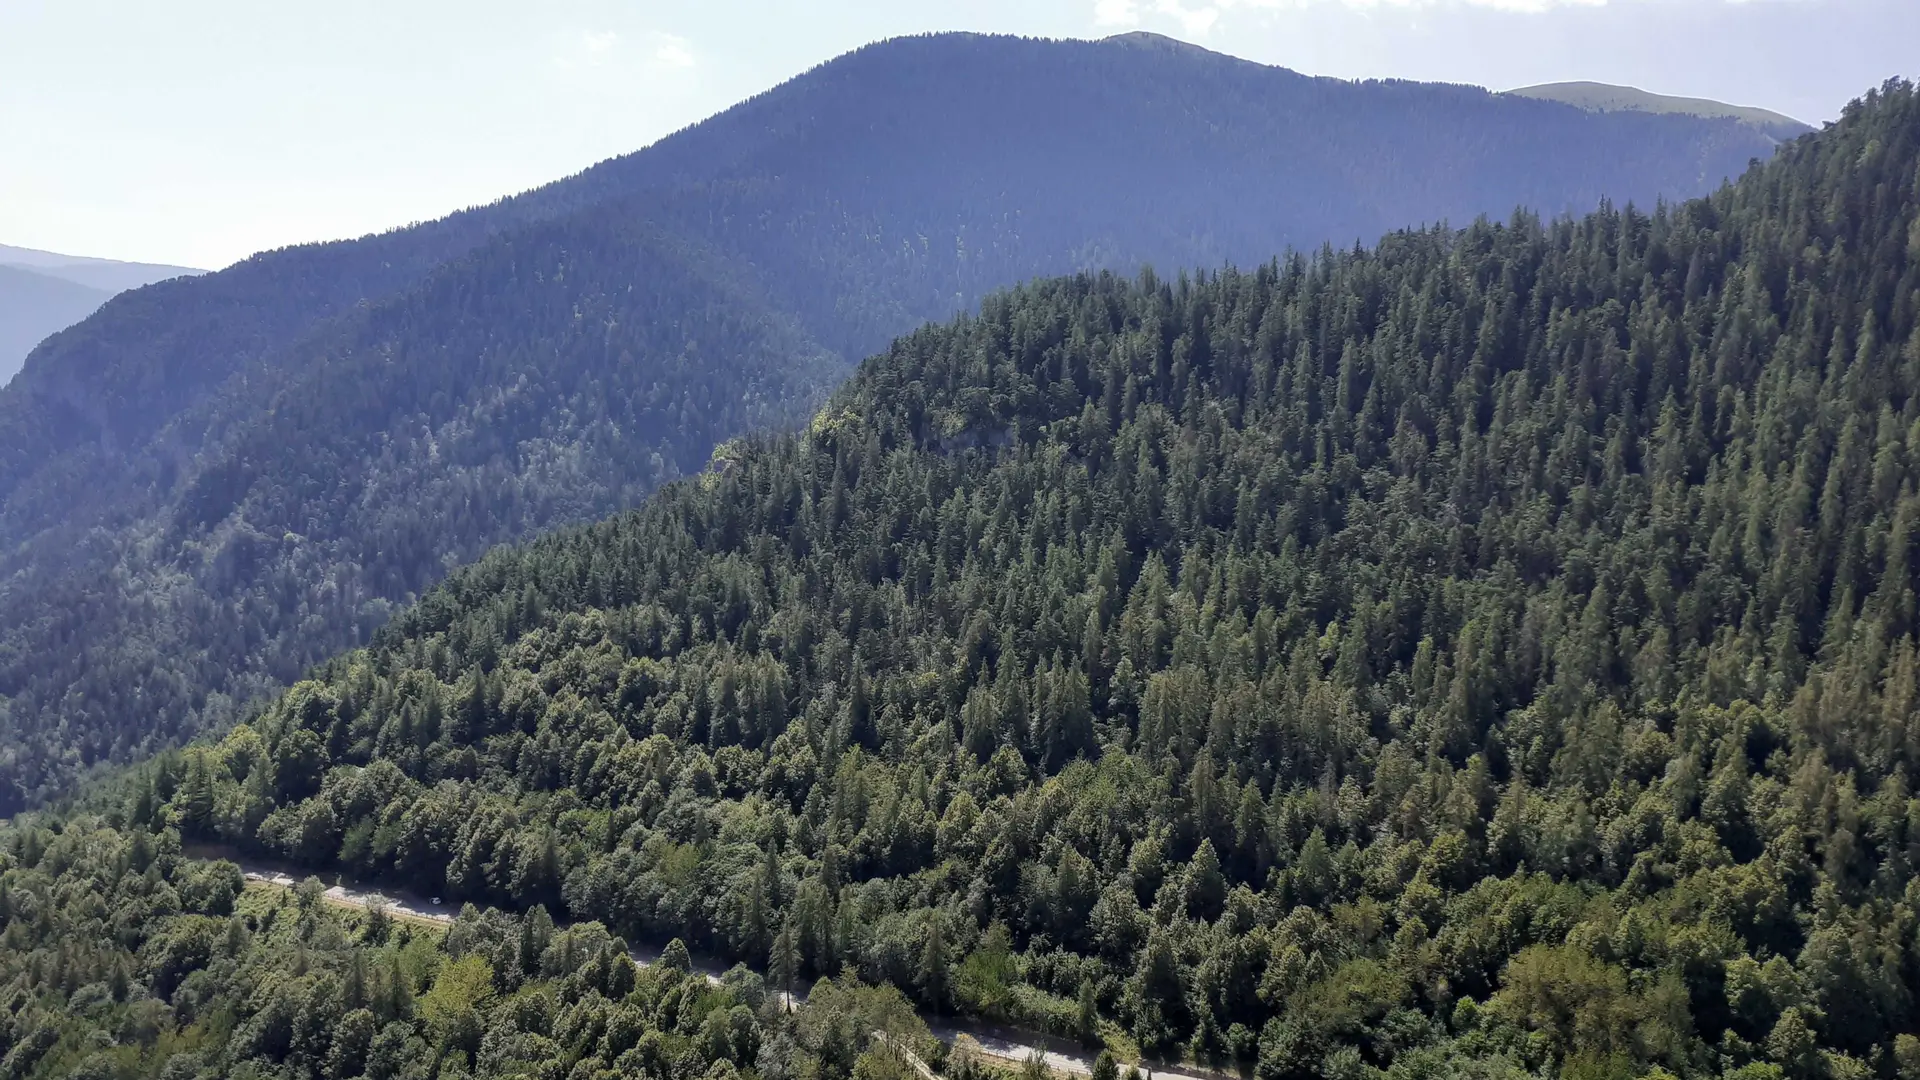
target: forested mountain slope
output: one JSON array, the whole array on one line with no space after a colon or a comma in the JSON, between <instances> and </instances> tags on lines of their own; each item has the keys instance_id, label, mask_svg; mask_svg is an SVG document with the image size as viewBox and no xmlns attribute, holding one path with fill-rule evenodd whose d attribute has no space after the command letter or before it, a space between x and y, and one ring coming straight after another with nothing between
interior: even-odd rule
<instances>
[{"instance_id":1,"label":"forested mountain slope","mask_svg":"<svg viewBox=\"0 0 1920 1080\"><path fill-rule=\"evenodd\" d=\"M604 523L489 554L222 742L159 761L125 795L130 820L514 907L544 904L636 936L675 937L749 961L891 981L926 1003L1256 1066L1262 1077L1510 1074L1892 1078L1920 1066L1914 861L1920 857L1920 651L1914 590L1920 475L1920 94L1896 81L1715 196L1658 210L1398 232L1372 248L1181 280L1078 275L991 297L978 314L907 336L866 364L801 434L727 443L707 471Z\"/></svg>"},{"instance_id":2,"label":"forested mountain slope","mask_svg":"<svg viewBox=\"0 0 1920 1080\"><path fill-rule=\"evenodd\" d=\"M378 237L264 253L219 273L138 289L39 349L0 401L0 813L34 802L90 764L171 742L365 636L389 610L492 544L629 506L663 479L697 470L722 437L804 417L853 361L928 318L947 318L996 287L1078 268L1253 263L1291 245L1350 244L1408 222L1593 206L1604 196L1645 200L1706 191L1772 145L1735 122L1596 114L1458 87L1326 81L1144 38L1062 43L952 35L885 42L844 57L641 152L511 200Z\"/></svg>"},{"instance_id":3,"label":"forested mountain slope","mask_svg":"<svg viewBox=\"0 0 1920 1080\"><path fill-rule=\"evenodd\" d=\"M684 949L636 970L622 942L597 923L559 928L541 909L518 917L467 910L446 930L407 923L381 911L347 914L328 906L316 881L289 890L246 889L235 865L182 859L177 833L86 819L0 825L0 1068L20 1080L189 1080L240 1077L316 1080L457 1080L468 1077L816 1077L826 1080L917 1080L905 1053L938 1051L898 990L823 983L796 1012L784 1011L755 975L735 970L716 985L689 970Z\"/></svg>"}]
</instances>

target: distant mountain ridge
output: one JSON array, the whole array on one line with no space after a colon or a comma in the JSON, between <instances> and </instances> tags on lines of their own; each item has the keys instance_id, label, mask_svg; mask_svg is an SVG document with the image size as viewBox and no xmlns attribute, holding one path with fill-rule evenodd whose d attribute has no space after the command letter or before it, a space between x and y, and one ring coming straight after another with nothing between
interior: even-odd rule
<instances>
[{"instance_id":1,"label":"distant mountain ridge","mask_svg":"<svg viewBox=\"0 0 1920 1080\"><path fill-rule=\"evenodd\" d=\"M1591 111L1619 111L1734 119L1784 141L1814 131L1814 127L1794 118L1762 108L1732 105L1714 100L1657 94L1634 87L1586 81L1570 81L1517 88L1507 93L1535 99L1555 101Z\"/></svg>"},{"instance_id":2,"label":"distant mountain ridge","mask_svg":"<svg viewBox=\"0 0 1920 1080\"><path fill-rule=\"evenodd\" d=\"M48 336L87 317L118 292L175 277L202 273L189 268L80 257L0 244L0 385L4 385L19 369L29 352Z\"/></svg>"},{"instance_id":3,"label":"distant mountain ridge","mask_svg":"<svg viewBox=\"0 0 1920 1080\"><path fill-rule=\"evenodd\" d=\"M0 264L0 385L12 378L29 352L49 335L74 324L90 315L110 298L110 293L22 267Z\"/></svg>"},{"instance_id":4,"label":"distant mountain ridge","mask_svg":"<svg viewBox=\"0 0 1920 1080\"><path fill-rule=\"evenodd\" d=\"M204 274L204 270L182 266L123 261L72 255L0 244L0 264L23 268L111 293L128 290L171 278Z\"/></svg>"},{"instance_id":5,"label":"distant mountain ridge","mask_svg":"<svg viewBox=\"0 0 1920 1080\"><path fill-rule=\"evenodd\" d=\"M1535 208L1549 214L1705 192L1772 150L1769 137L1732 121L1572 110L1470 87L1324 79L1139 38L1097 42L940 35L888 41L848 54L643 150L523 195L380 236L266 252L217 273L141 288L38 349L0 399L0 746L0 813L45 795L85 766L179 739L372 632L391 610L492 545L632 505L665 480L702 469L717 442L748 429L797 423L856 360L927 320L948 318L1005 285L1076 269L1253 265L1289 249L1371 240L1401 225Z\"/></svg>"}]
</instances>

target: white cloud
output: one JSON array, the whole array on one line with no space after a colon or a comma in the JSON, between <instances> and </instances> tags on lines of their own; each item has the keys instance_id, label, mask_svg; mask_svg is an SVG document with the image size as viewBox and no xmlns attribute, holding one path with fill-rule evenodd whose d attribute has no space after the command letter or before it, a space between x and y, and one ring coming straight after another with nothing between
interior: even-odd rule
<instances>
[{"instance_id":1,"label":"white cloud","mask_svg":"<svg viewBox=\"0 0 1920 1080\"><path fill-rule=\"evenodd\" d=\"M579 71L603 67L621 46L621 35L612 31L587 31L565 34L557 41L553 56L554 65L564 70Z\"/></svg>"},{"instance_id":2,"label":"white cloud","mask_svg":"<svg viewBox=\"0 0 1920 1080\"><path fill-rule=\"evenodd\" d=\"M1338 0L1348 6L1364 9L1395 8L1400 9L1423 8L1447 5L1460 5L1523 13L1538 13L1561 7L1605 7L1609 0ZM1290 3L1286 0L1221 0L1232 6L1272 8L1288 6L1305 6L1304 3Z\"/></svg>"},{"instance_id":3,"label":"white cloud","mask_svg":"<svg viewBox=\"0 0 1920 1080\"><path fill-rule=\"evenodd\" d=\"M1185 34L1190 37L1205 37L1221 14L1222 5L1210 5L1188 8L1179 0L1157 0L1156 12L1176 20Z\"/></svg>"},{"instance_id":4,"label":"white cloud","mask_svg":"<svg viewBox=\"0 0 1920 1080\"><path fill-rule=\"evenodd\" d=\"M657 31L653 36L653 60L670 68L684 69L693 67L697 62L697 58L688 40L675 35Z\"/></svg>"},{"instance_id":5,"label":"white cloud","mask_svg":"<svg viewBox=\"0 0 1920 1080\"><path fill-rule=\"evenodd\" d=\"M697 66L698 57L690 41L677 35L659 31L647 32L631 43L617 31L576 31L561 36L557 43L553 58L556 65L565 70L583 72L599 69L608 72L623 70L686 70Z\"/></svg>"},{"instance_id":6,"label":"white cloud","mask_svg":"<svg viewBox=\"0 0 1920 1080\"><path fill-rule=\"evenodd\" d=\"M1264 10L1299 9L1335 3L1358 10L1421 9L1448 6L1465 6L1526 13L1537 13L1561 7L1605 6L1610 0L1212 0L1188 6L1185 0L1154 0L1153 13L1173 21L1190 37L1205 36L1223 15L1238 10ZM1139 0L1094 0L1094 19L1097 26L1136 26L1144 21ZM1743 3L1749 0L1725 0L1729 3Z\"/></svg>"}]
</instances>

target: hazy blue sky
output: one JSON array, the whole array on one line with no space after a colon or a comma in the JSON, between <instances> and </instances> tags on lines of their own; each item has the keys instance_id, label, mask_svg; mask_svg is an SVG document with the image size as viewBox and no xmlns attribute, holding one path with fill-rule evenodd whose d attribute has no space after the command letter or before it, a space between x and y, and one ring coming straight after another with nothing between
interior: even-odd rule
<instances>
[{"instance_id":1,"label":"hazy blue sky","mask_svg":"<svg viewBox=\"0 0 1920 1080\"><path fill-rule=\"evenodd\" d=\"M326 3L243 0L0 0L0 242L118 258L218 267L263 247L353 235L438 215L544 182L638 147L862 43L896 34L955 29L1088 38L1140 27L1237 55L1321 75L1449 80L1504 88L1545 81L1591 79L1764 106L1817 123L1884 78L1920 70L1920 0L696 0L330 0Z\"/></svg>"}]
</instances>

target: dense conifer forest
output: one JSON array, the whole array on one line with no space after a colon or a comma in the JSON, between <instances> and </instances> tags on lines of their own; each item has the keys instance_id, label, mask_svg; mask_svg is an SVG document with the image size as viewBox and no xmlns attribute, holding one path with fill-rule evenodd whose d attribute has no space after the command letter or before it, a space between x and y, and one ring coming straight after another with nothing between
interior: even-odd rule
<instances>
[{"instance_id":1,"label":"dense conifer forest","mask_svg":"<svg viewBox=\"0 0 1920 1080\"><path fill-rule=\"evenodd\" d=\"M906 336L861 368L800 433L735 440L635 511L484 557L220 741L163 756L104 796L125 827L416 883L477 903L563 913L633 938L680 939L786 979L821 974L895 985L928 1010L1006 1019L1134 1054L1241 1065L1263 1079L1520 1075L1836 1080L1920 1077L1920 796L1920 549L1920 93L1896 80L1711 198L1655 207L1401 231L1377 245L1180 278L1081 274L996 294L974 314Z\"/></svg>"},{"instance_id":2,"label":"dense conifer forest","mask_svg":"<svg viewBox=\"0 0 1920 1080\"><path fill-rule=\"evenodd\" d=\"M329 907L316 880L292 890L245 888L235 864L182 859L177 832L86 817L0 827L0 1073L11 1078L308 1078L318 1080L463 1080L469 1076L594 1080L611 1077L919 1080L911 1062L921 1053L943 1058L898 990L824 981L798 1011L786 1009L759 977L741 968L716 982L689 972L684 947L641 969L628 960L625 944L598 924L558 927L542 908L517 917L469 908L446 930L406 922L379 908L351 914Z\"/></svg>"},{"instance_id":3,"label":"dense conifer forest","mask_svg":"<svg viewBox=\"0 0 1920 1080\"><path fill-rule=\"evenodd\" d=\"M264 253L218 273L139 289L41 346L0 399L0 814L37 804L95 763L127 761L234 718L320 661L367 640L390 612L495 544L632 507L664 481L699 471L718 441L750 430L800 424L855 362L923 322L975 307L984 294L1036 277L1104 267L1252 265L1292 246L1350 245L1406 224L1511 210L1588 211L1604 196L1652 201L1701 194L1774 149L1767 135L1732 120L1598 113L1464 87L1316 79L1142 36L1092 43L946 35L884 42L837 60L645 150L521 196L379 236Z\"/></svg>"}]
</instances>

